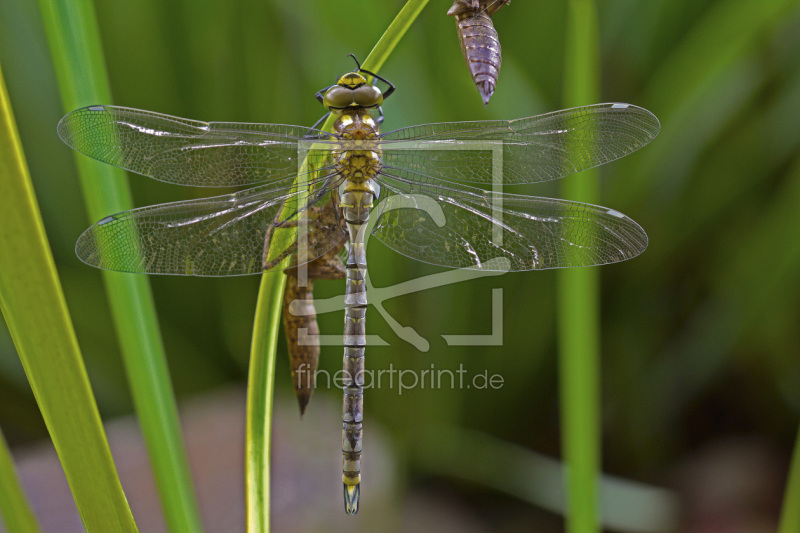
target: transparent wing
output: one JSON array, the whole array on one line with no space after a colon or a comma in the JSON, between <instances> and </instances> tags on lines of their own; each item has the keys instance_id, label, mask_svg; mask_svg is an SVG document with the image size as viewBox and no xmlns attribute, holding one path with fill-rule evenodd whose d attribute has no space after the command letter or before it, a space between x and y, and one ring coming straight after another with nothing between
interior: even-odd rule
<instances>
[{"instance_id":1,"label":"transparent wing","mask_svg":"<svg viewBox=\"0 0 800 533\"><path fill-rule=\"evenodd\" d=\"M76 255L86 263L99 268L124 272L205 276L226 276L251 274L286 266L282 259L292 257L302 263L312 261L343 241L345 234L336 216L337 209L325 206L332 203L330 192L336 184L328 182L313 193L291 187L291 181L287 183L270 184L223 196L144 207L107 217L83 232L76 245ZM284 204L289 216L280 216Z\"/></svg>"},{"instance_id":2,"label":"transparent wing","mask_svg":"<svg viewBox=\"0 0 800 533\"><path fill-rule=\"evenodd\" d=\"M511 121L484 121L429 124L400 129L383 135L381 139L384 167L403 169L449 181L485 184L490 184L495 180L508 184L532 183L556 179L618 159L646 145L658 134L660 126L656 117L645 109L629 104L607 103L559 111Z\"/></svg>"},{"instance_id":3,"label":"transparent wing","mask_svg":"<svg viewBox=\"0 0 800 533\"><path fill-rule=\"evenodd\" d=\"M67 145L89 156L106 163L169 183L194 186L243 186L269 182L298 173L298 142L315 141L315 150L328 154L335 144L331 134L301 126L246 123L202 122L141 110L111 106L92 106L73 111L62 118L58 125L58 134Z\"/></svg>"},{"instance_id":4,"label":"transparent wing","mask_svg":"<svg viewBox=\"0 0 800 533\"><path fill-rule=\"evenodd\" d=\"M472 188L422 183L419 176L397 171L394 175L383 174L380 178L383 201L378 207L378 218L372 234L397 252L417 260L445 267L498 269L486 264L493 260L507 258L511 270L518 271L608 264L632 258L644 251L647 245L647 235L638 224L618 211L582 203L556 199L493 193Z\"/></svg>"}]
</instances>

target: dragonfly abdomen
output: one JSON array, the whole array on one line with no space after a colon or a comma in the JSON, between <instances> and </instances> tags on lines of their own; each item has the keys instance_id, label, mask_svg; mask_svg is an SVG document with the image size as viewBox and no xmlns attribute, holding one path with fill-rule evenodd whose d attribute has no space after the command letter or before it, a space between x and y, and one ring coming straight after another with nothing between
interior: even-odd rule
<instances>
[{"instance_id":1,"label":"dragonfly abdomen","mask_svg":"<svg viewBox=\"0 0 800 533\"><path fill-rule=\"evenodd\" d=\"M342 213L350 235L350 246L346 267L344 349L343 368L344 372L343 387L343 428L342 443L345 508L348 515L357 513L360 488L360 467L363 403L364 356L366 341L365 319L367 303L366 284L366 268L365 233L374 196L372 191L371 180L360 184L348 180L341 202Z\"/></svg>"}]
</instances>

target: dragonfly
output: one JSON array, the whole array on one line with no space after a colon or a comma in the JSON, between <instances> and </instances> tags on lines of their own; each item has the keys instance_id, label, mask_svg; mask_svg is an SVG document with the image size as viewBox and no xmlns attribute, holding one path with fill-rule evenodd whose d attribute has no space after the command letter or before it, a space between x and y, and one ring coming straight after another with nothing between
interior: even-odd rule
<instances>
[{"instance_id":1,"label":"dragonfly","mask_svg":"<svg viewBox=\"0 0 800 533\"><path fill-rule=\"evenodd\" d=\"M360 504L367 263L366 232L400 254L425 263L460 269L523 271L609 264L633 258L644 251L649 240L640 225L617 210L568 200L505 193L502 187L553 180L621 158L651 142L661 128L655 115L638 106L619 103L598 104L512 120L431 123L381 132L384 102L396 89L392 83L356 63L357 67L314 95L335 120L331 132L312 127L263 123L203 122L142 110L97 104L70 112L58 124L58 134L67 145L92 158L164 182L195 187L240 187L237 193L142 207L105 217L87 229L77 240L76 253L82 261L97 268L134 273L200 276L237 276L326 264L310 277L345 276L343 386L342 476L345 512L355 515ZM340 250L347 257L342 268L329 265Z\"/></svg>"}]
</instances>

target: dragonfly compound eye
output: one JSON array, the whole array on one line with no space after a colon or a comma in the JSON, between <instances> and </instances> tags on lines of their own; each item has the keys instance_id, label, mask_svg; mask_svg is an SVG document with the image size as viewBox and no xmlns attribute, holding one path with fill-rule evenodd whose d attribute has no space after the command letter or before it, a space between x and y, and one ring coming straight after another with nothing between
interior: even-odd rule
<instances>
[{"instance_id":1,"label":"dragonfly compound eye","mask_svg":"<svg viewBox=\"0 0 800 533\"><path fill-rule=\"evenodd\" d=\"M323 100L323 105L330 110L346 108L354 104L354 91L351 89L340 85L336 85L328 90L325 94Z\"/></svg>"},{"instance_id":2,"label":"dragonfly compound eye","mask_svg":"<svg viewBox=\"0 0 800 533\"><path fill-rule=\"evenodd\" d=\"M377 87L373 85L363 85L354 90L354 100L357 105L363 107L373 107L380 106L383 102L383 96L381 90Z\"/></svg>"}]
</instances>

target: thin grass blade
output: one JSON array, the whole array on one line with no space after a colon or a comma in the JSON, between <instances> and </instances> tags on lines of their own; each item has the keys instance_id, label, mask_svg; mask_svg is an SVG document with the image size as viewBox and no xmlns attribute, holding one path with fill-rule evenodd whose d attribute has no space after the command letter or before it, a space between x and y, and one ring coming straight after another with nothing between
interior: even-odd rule
<instances>
[{"instance_id":1,"label":"thin grass blade","mask_svg":"<svg viewBox=\"0 0 800 533\"><path fill-rule=\"evenodd\" d=\"M23 366L60 460L85 527L90 532L136 532L137 528L120 484L74 332L43 225L14 122L4 82L0 73L0 273L0 306Z\"/></svg>"},{"instance_id":2,"label":"thin grass blade","mask_svg":"<svg viewBox=\"0 0 800 533\"><path fill-rule=\"evenodd\" d=\"M40 529L30 504L18 477L11 454L6 441L0 430L0 522L3 522L8 533L38 533Z\"/></svg>"},{"instance_id":3,"label":"thin grass blade","mask_svg":"<svg viewBox=\"0 0 800 533\"><path fill-rule=\"evenodd\" d=\"M381 37L363 63L363 68L372 72L378 72L402 38L427 4L429 0L409 0L401 10Z\"/></svg>"},{"instance_id":4,"label":"thin grass blade","mask_svg":"<svg viewBox=\"0 0 800 533\"><path fill-rule=\"evenodd\" d=\"M798 431L785 490L779 525L778 533L794 533L800 530L800 431Z\"/></svg>"},{"instance_id":5,"label":"thin grass blade","mask_svg":"<svg viewBox=\"0 0 800 533\"><path fill-rule=\"evenodd\" d=\"M103 271L103 278L137 414L147 447L163 510L169 530L176 533L203 531L189 471L174 397L149 283L146 277ZM88 105L112 103L92 1L40 0L40 7L61 93L65 112ZM133 207L124 172L108 165L100 164L82 155L76 154L83 193L91 222Z\"/></svg>"},{"instance_id":6,"label":"thin grass blade","mask_svg":"<svg viewBox=\"0 0 800 533\"><path fill-rule=\"evenodd\" d=\"M286 281L285 276L280 270L262 275L257 303L248 383L246 442L246 481L247 529L248 533L265 533L269 531L270 517L270 473L271 427L274 381L274 370L282 303L282 297Z\"/></svg>"},{"instance_id":7,"label":"thin grass blade","mask_svg":"<svg viewBox=\"0 0 800 533\"><path fill-rule=\"evenodd\" d=\"M557 289L559 366L562 430L562 454L567 467L566 474L567 496L566 531L573 533L591 533L599 530L596 480L599 472L600 442L599 416L600 404L600 381L599 270L590 268L563 269L558 272ZM592 0L569 0L565 59L564 108L595 103L599 100L599 72L598 27L596 7ZM596 204L598 196L595 171L584 171L563 181L562 192L564 198Z\"/></svg>"}]
</instances>

